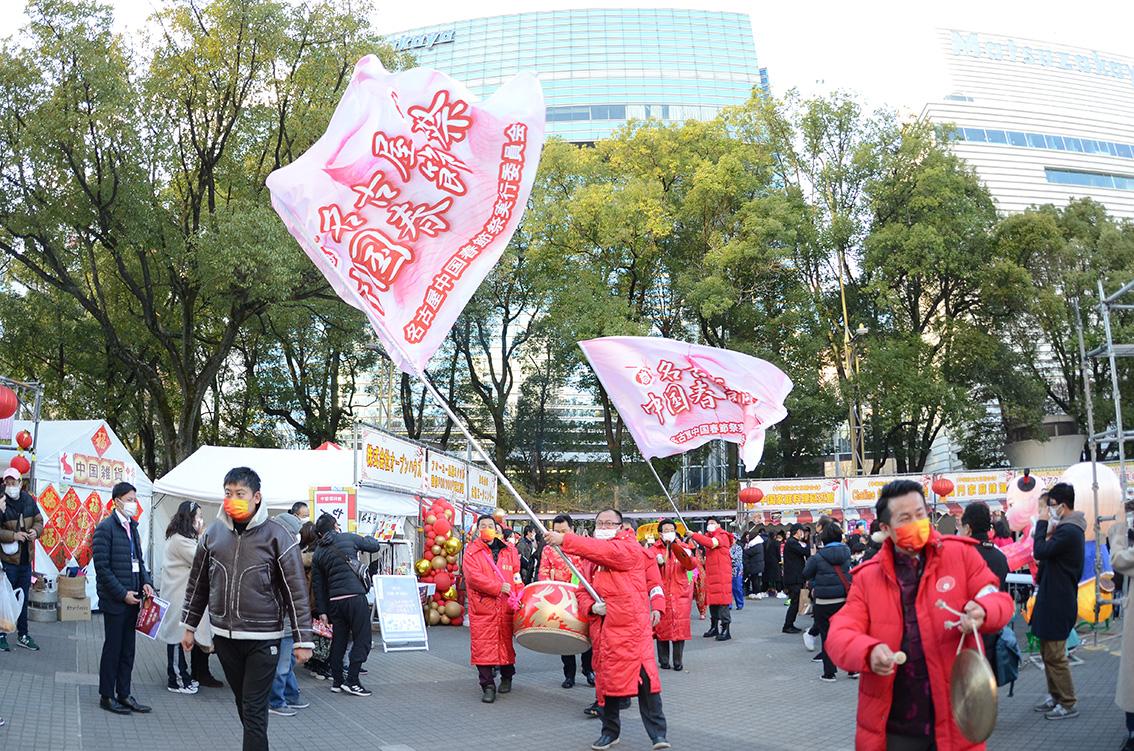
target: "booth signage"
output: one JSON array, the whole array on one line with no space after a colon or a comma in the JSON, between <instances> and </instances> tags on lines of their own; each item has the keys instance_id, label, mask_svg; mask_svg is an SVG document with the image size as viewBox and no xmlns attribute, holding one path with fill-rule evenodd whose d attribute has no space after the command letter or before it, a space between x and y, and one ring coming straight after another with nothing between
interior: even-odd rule
<instances>
[{"instance_id":1,"label":"booth signage","mask_svg":"<svg viewBox=\"0 0 1134 751\"><path fill-rule=\"evenodd\" d=\"M384 651L428 650L428 643L424 615L416 577L408 576L378 575L373 577L376 607L379 618Z\"/></svg>"},{"instance_id":2,"label":"booth signage","mask_svg":"<svg viewBox=\"0 0 1134 751\"><path fill-rule=\"evenodd\" d=\"M494 473L474 467L469 467L469 501L475 504L495 507L497 503L497 478Z\"/></svg>"},{"instance_id":3,"label":"booth signage","mask_svg":"<svg viewBox=\"0 0 1134 751\"><path fill-rule=\"evenodd\" d=\"M811 479L793 479L750 482L747 486L756 487L763 491L764 496L758 507L776 506L810 508L835 508L841 505L841 490L842 480L838 478L813 478Z\"/></svg>"},{"instance_id":4,"label":"booth signage","mask_svg":"<svg viewBox=\"0 0 1134 751\"><path fill-rule=\"evenodd\" d=\"M359 478L361 482L418 492L425 488L426 451L424 447L396 438L375 430L364 430L361 445L363 454Z\"/></svg>"},{"instance_id":5,"label":"booth signage","mask_svg":"<svg viewBox=\"0 0 1134 751\"><path fill-rule=\"evenodd\" d=\"M463 500L467 497L468 489L468 466L462 461L440 454L428 451L428 468L426 490L428 495L446 498Z\"/></svg>"},{"instance_id":6,"label":"booth signage","mask_svg":"<svg viewBox=\"0 0 1134 751\"><path fill-rule=\"evenodd\" d=\"M342 531L354 531L351 527L355 526L357 512L355 487L311 487L310 492L310 505L313 523L324 513L335 517Z\"/></svg>"}]
</instances>

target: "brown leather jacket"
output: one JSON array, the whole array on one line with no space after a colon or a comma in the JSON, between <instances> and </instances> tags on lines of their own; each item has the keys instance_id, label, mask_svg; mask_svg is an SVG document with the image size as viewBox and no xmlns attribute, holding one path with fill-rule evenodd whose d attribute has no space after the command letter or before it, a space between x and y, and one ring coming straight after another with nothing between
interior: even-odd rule
<instances>
[{"instance_id":1,"label":"brown leather jacket","mask_svg":"<svg viewBox=\"0 0 1134 751\"><path fill-rule=\"evenodd\" d=\"M266 505L262 503L241 535L236 532L231 518L222 510L200 539L187 586L182 616L182 624L191 631L196 629L207 606L214 635L234 639L268 640L282 638L290 631L297 647L312 648L311 611L298 540L282 524L269 520Z\"/></svg>"},{"instance_id":2,"label":"brown leather jacket","mask_svg":"<svg viewBox=\"0 0 1134 751\"><path fill-rule=\"evenodd\" d=\"M0 543L10 544L15 542L15 534L34 530L37 539L43 534L44 523L35 498L27 492L22 490L19 499L14 501L4 496L2 500L6 510L0 514ZM0 562L11 565L18 565L24 548L28 550L28 565L35 566L35 550L33 541L18 543L19 547L13 555L0 554Z\"/></svg>"}]
</instances>

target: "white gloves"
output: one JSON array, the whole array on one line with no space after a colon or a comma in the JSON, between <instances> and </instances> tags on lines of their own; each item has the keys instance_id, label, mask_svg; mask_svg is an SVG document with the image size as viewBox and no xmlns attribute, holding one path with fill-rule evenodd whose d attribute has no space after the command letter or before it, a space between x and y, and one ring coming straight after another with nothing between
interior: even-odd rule
<instances>
[{"instance_id":1,"label":"white gloves","mask_svg":"<svg viewBox=\"0 0 1134 751\"><path fill-rule=\"evenodd\" d=\"M606 604L603 602L593 604L591 610L595 615L605 616L607 611Z\"/></svg>"}]
</instances>

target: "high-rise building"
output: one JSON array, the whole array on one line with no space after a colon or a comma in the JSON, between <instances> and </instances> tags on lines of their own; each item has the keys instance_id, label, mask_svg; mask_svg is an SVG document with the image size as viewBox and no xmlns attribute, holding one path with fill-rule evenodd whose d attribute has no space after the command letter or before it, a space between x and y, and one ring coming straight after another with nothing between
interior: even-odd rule
<instances>
[{"instance_id":1,"label":"high-rise building","mask_svg":"<svg viewBox=\"0 0 1134 751\"><path fill-rule=\"evenodd\" d=\"M547 133L574 142L591 142L608 136L631 119L654 118L671 122L713 118L722 107L744 103L755 89L768 91L767 71L758 67L751 20L743 13L696 10L643 8L639 9L586 9L533 12L457 21L404 31L388 37L396 49L412 54L419 65L438 69L465 83L478 97L487 97L510 77L523 70L535 73L542 82L547 108Z\"/></svg>"},{"instance_id":2,"label":"high-rise building","mask_svg":"<svg viewBox=\"0 0 1134 751\"><path fill-rule=\"evenodd\" d=\"M960 30L939 30L939 41L946 60L950 83L947 96L924 107L923 116L936 123L956 125L954 151L976 170L1003 213L1016 213L1034 205L1065 205L1071 198L1088 197L1103 204L1114 217L1134 218L1134 58L1064 45Z\"/></svg>"}]
</instances>

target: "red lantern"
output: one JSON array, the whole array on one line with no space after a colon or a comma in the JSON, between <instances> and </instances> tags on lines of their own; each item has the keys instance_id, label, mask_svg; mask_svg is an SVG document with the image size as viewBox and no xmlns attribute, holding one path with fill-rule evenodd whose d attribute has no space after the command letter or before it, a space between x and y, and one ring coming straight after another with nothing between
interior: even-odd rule
<instances>
[{"instance_id":1,"label":"red lantern","mask_svg":"<svg viewBox=\"0 0 1134 751\"><path fill-rule=\"evenodd\" d=\"M17 455L11 459L9 466L15 469L21 473L21 475L25 475L29 473L31 468L31 464L27 458L21 455Z\"/></svg>"},{"instance_id":2,"label":"red lantern","mask_svg":"<svg viewBox=\"0 0 1134 751\"><path fill-rule=\"evenodd\" d=\"M15 439L17 444L21 450L27 450L31 448L33 443L33 436L28 430L22 430L16 434Z\"/></svg>"},{"instance_id":3,"label":"red lantern","mask_svg":"<svg viewBox=\"0 0 1134 751\"><path fill-rule=\"evenodd\" d=\"M954 483L946 477L940 476L935 479L932 484L932 491L938 496L944 498L951 494L954 490Z\"/></svg>"},{"instance_id":4,"label":"red lantern","mask_svg":"<svg viewBox=\"0 0 1134 751\"><path fill-rule=\"evenodd\" d=\"M14 415L18 407L19 402L18 397L14 391L6 386L0 386L0 419L6 419Z\"/></svg>"},{"instance_id":5,"label":"red lantern","mask_svg":"<svg viewBox=\"0 0 1134 751\"><path fill-rule=\"evenodd\" d=\"M764 495L763 491L759 488L755 486L749 486L742 489L739 494L739 499L742 504L754 504L758 503L763 499Z\"/></svg>"}]
</instances>

